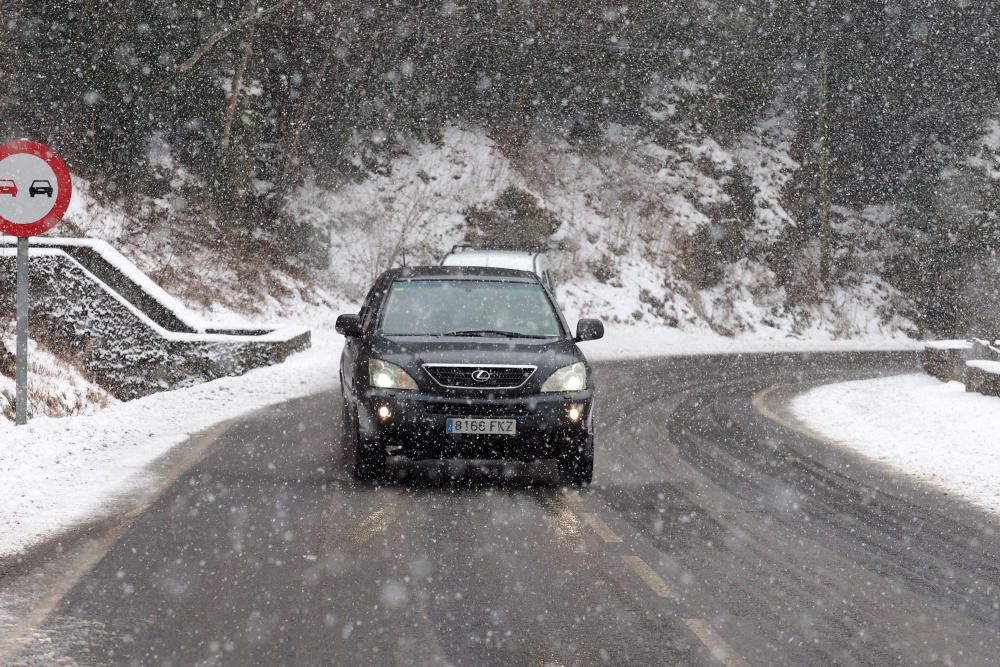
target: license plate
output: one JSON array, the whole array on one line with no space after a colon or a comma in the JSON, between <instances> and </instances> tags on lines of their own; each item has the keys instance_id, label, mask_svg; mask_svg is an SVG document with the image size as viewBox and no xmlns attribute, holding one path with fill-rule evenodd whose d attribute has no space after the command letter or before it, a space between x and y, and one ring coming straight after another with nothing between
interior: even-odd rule
<instances>
[{"instance_id":1,"label":"license plate","mask_svg":"<svg viewBox=\"0 0 1000 667\"><path fill-rule=\"evenodd\" d=\"M446 418L446 432L450 434L494 435L504 435L511 436L516 435L516 419L469 418Z\"/></svg>"}]
</instances>

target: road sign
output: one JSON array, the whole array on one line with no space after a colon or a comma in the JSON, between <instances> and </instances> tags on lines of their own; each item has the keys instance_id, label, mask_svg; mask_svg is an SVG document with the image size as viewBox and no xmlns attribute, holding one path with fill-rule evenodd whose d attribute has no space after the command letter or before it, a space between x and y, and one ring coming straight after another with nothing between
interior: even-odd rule
<instances>
[{"instance_id":1,"label":"road sign","mask_svg":"<svg viewBox=\"0 0 1000 667\"><path fill-rule=\"evenodd\" d=\"M0 232L22 238L40 234L54 227L62 218L68 207L72 192L70 174L65 164L52 149L32 141L22 140L0 145Z\"/></svg>"},{"instance_id":2,"label":"road sign","mask_svg":"<svg viewBox=\"0 0 1000 667\"><path fill-rule=\"evenodd\" d=\"M18 237L16 273L16 391L15 422L20 425L27 422L27 329L29 308L28 293L28 238L40 234L57 225L67 210L72 194L71 177L65 164L53 150L46 146L33 141L21 140L0 145L0 232Z\"/></svg>"}]
</instances>

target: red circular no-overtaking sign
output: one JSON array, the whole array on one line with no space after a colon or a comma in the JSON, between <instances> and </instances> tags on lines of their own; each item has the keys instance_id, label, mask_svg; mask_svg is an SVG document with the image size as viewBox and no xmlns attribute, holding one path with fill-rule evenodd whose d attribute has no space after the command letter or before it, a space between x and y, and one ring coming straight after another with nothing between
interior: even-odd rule
<instances>
[{"instance_id":1,"label":"red circular no-overtaking sign","mask_svg":"<svg viewBox=\"0 0 1000 667\"><path fill-rule=\"evenodd\" d=\"M0 145L0 232L17 237L28 237L40 234L54 227L63 218L70 202L72 190L70 173L62 159L50 147L28 140L19 140Z\"/></svg>"}]
</instances>

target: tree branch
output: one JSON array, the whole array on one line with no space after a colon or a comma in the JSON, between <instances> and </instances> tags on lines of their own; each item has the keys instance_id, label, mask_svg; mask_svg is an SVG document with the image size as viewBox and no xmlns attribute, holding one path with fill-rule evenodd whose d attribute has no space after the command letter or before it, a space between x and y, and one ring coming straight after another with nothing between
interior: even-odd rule
<instances>
[{"instance_id":1,"label":"tree branch","mask_svg":"<svg viewBox=\"0 0 1000 667\"><path fill-rule=\"evenodd\" d=\"M231 137L232 127L239 98L243 79L253 50L254 32L254 24L250 23L242 56L233 77L225 119L222 140L222 159L224 164L227 156ZM256 0L247 0L245 14L253 19L256 14Z\"/></svg>"},{"instance_id":2,"label":"tree branch","mask_svg":"<svg viewBox=\"0 0 1000 667\"><path fill-rule=\"evenodd\" d=\"M216 33L207 40L196 50L194 54L178 66L178 73L185 73L189 71L213 48L220 42L249 24L259 20L288 4L293 0L280 0L274 5L238 20L223 30Z\"/></svg>"}]
</instances>

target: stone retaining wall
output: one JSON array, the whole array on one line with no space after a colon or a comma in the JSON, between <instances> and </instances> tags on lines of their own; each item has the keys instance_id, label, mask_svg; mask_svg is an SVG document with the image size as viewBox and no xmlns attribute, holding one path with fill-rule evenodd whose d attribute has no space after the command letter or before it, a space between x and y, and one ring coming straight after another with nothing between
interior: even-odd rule
<instances>
[{"instance_id":1,"label":"stone retaining wall","mask_svg":"<svg viewBox=\"0 0 1000 667\"><path fill-rule=\"evenodd\" d=\"M30 269L31 311L29 319L30 335L58 354L76 359L92 379L117 398L129 400L159 391L189 386L225 376L239 375L257 367L280 363L292 353L310 347L309 331L269 332L256 336L173 332L165 330L121 296L98 281L74 259L61 250L40 248L31 250ZM14 319L15 261L11 254L0 255L0 316Z\"/></svg>"},{"instance_id":2,"label":"stone retaining wall","mask_svg":"<svg viewBox=\"0 0 1000 667\"><path fill-rule=\"evenodd\" d=\"M956 381L964 383L967 391L993 396L1000 396L1000 348L991 341L976 339L969 340L951 340L928 343L924 348L921 355L922 367L929 374L943 381Z\"/></svg>"}]
</instances>

